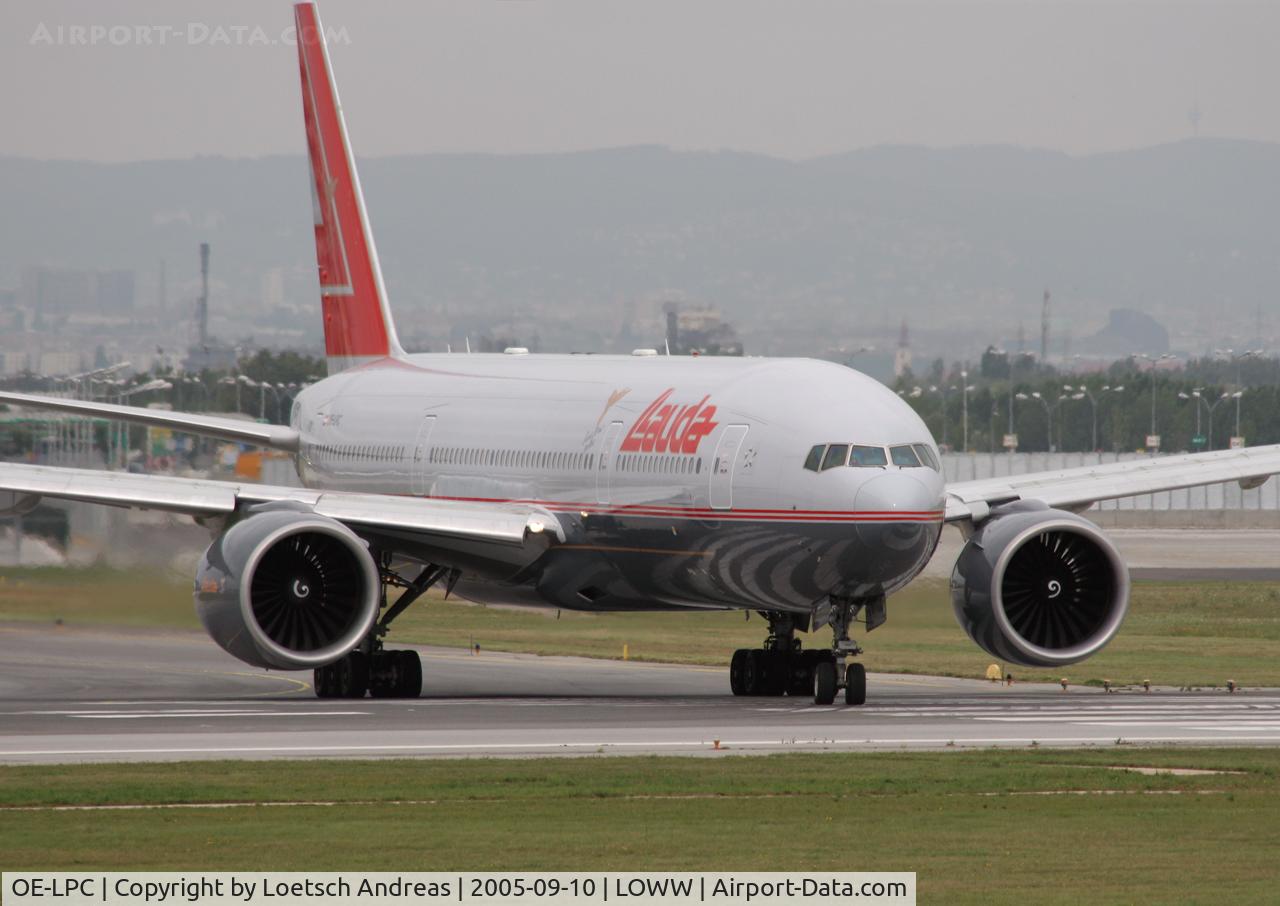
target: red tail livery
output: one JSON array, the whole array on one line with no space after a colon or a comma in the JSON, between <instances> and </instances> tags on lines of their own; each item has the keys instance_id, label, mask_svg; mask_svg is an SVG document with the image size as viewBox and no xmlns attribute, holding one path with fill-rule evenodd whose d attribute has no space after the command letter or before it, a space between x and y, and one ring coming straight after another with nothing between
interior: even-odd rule
<instances>
[{"instance_id":1,"label":"red tail livery","mask_svg":"<svg viewBox=\"0 0 1280 906\"><path fill-rule=\"evenodd\" d=\"M302 3L295 5L296 35L301 75L304 117L311 173L316 250L322 305L326 353L331 373L376 358L402 355L391 318L382 276L331 67L324 33L314 3Z\"/></svg>"}]
</instances>

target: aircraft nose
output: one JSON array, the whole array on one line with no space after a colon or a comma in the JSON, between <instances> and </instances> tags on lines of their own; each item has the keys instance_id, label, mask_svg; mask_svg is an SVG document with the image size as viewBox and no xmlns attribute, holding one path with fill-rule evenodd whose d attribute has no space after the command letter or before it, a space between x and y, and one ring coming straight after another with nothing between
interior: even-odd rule
<instances>
[{"instance_id":1,"label":"aircraft nose","mask_svg":"<svg viewBox=\"0 0 1280 906\"><path fill-rule=\"evenodd\" d=\"M930 482L926 479L934 477L929 472L924 481L913 472L919 471L924 476L924 470L886 472L873 478L862 485L855 498L855 508L859 513L890 514L913 514L934 513L942 508L941 481Z\"/></svg>"}]
</instances>

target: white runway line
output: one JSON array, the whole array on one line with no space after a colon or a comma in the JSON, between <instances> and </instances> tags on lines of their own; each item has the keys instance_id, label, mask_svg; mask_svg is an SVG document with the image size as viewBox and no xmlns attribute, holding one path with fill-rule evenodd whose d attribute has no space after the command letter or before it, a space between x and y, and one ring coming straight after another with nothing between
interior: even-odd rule
<instances>
[{"instance_id":1,"label":"white runway line","mask_svg":"<svg viewBox=\"0 0 1280 906\"><path fill-rule=\"evenodd\" d=\"M75 756L243 755L248 754L306 757L315 755L440 754L501 751L511 753L527 752L545 754L619 750L635 751L647 749L716 751L709 739L659 742L648 741L540 742L493 744L419 744L296 746L178 747L97 749L0 750L0 758ZM1073 746L1116 747L1117 736L1109 735L1064 737L963 737L836 739L823 738L783 740L772 739L720 740L720 752L731 754L736 749L784 750L798 748L828 749L927 748L1011 748ZM1251 734L1196 737L1165 735L1124 736L1124 743L1273 743L1280 740L1280 734L1263 735Z\"/></svg>"}]
</instances>

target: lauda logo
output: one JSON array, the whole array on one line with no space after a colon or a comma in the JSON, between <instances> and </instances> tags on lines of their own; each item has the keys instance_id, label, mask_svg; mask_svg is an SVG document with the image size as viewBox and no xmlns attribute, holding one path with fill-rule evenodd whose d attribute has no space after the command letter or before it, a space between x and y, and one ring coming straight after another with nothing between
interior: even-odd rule
<instances>
[{"instance_id":1,"label":"lauda logo","mask_svg":"<svg viewBox=\"0 0 1280 906\"><path fill-rule=\"evenodd\" d=\"M706 405L709 396L704 396L699 402L685 406L666 402L675 389L670 387L646 408L633 425L621 444L621 451L626 452L695 454L703 438L717 427L718 423L712 420L716 410L715 405Z\"/></svg>"}]
</instances>

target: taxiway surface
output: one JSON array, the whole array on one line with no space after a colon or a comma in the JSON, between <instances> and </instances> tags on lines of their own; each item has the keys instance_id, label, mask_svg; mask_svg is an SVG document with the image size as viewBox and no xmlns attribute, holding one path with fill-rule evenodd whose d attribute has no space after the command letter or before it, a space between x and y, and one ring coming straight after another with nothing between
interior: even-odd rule
<instances>
[{"instance_id":1,"label":"taxiway surface","mask_svg":"<svg viewBox=\"0 0 1280 906\"><path fill-rule=\"evenodd\" d=\"M1048 745L1181 744L1280 745L1280 694L1273 692L1119 692L1022 684L1009 687L978 681L897 675L871 675L866 707L815 707L809 699L732 697L724 669L486 653L476 656L457 649L422 648L425 678L423 698L408 700L316 700L306 674L271 673L250 669L222 652L199 633L97 630L11 623L0 626L0 763L323 757L513 756L602 753L708 754L742 752Z\"/></svg>"}]
</instances>

